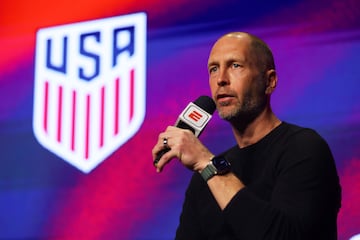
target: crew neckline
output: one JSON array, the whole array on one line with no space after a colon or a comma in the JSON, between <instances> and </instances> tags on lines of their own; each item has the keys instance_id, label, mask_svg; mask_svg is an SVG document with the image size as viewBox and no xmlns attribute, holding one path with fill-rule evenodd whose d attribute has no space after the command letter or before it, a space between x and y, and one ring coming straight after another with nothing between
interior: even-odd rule
<instances>
[{"instance_id":1,"label":"crew neckline","mask_svg":"<svg viewBox=\"0 0 360 240\"><path fill-rule=\"evenodd\" d=\"M258 141L254 143L244 147L240 147L237 143L234 147L236 147L240 150L245 150L254 148L261 144L271 137L273 135L277 133L282 127L288 124L282 120L281 123L273 129Z\"/></svg>"}]
</instances>

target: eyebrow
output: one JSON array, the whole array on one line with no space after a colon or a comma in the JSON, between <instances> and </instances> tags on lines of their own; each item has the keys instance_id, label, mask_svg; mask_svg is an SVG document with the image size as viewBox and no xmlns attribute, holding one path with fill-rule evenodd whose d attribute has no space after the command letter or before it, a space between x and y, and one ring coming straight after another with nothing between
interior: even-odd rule
<instances>
[{"instance_id":1,"label":"eyebrow","mask_svg":"<svg viewBox=\"0 0 360 240\"><path fill-rule=\"evenodd\" d=\"M208 62L207 67L209 67L215 65L219 65L218 61L210 61L212 62Z\"/></svg>"},{"instance_id":2,"label":"eyebrow","mask_svg":"<svg viewBox=\"0 0 360 240\"><path fill-rule=\"evenodd\" d=\"M242 64L248 63L250 62L245 59L239 59L233 57L226 60L227 65L229 63L238 62ZM220 61L210 61L207 66L209 67L215 65L220 65L219 62Z\"/></svg>"}]
</instances>

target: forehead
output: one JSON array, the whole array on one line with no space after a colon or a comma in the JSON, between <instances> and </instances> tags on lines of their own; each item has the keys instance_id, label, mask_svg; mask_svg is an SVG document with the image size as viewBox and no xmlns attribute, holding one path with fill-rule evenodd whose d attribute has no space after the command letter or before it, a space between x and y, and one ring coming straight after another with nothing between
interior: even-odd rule
<instances>
[{"instance_id":1,"label":"forehead","mask_svg":"<svg viewBox=\"0 0 360 240\"><path fill-rule=\"evenodd\" d=\"M249 59L249 55L250 51L249 52L251 42L249 38L244 36L225 36L221 38L216 42L211 50L209 57L209 63L215 61L220 61L224 59L231 58L244 58L241 60L244 60Z\"/></svg>"}]
</instances>

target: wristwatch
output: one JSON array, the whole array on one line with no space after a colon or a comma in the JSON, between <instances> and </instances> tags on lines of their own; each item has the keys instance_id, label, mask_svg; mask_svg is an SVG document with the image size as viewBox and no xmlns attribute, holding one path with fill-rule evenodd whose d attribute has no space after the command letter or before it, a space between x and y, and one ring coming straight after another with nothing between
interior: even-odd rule
<instances>
[{"instance_id":1,"label":"wristwatch","mask_svg":"<svg viewBox=\"0 0 360 240\"><path fill-rule=\"evenodd\" d=\"M229 172L231 168L231 166L229 162L222 156L216 156L214 157L213 157L205 168L201 171L201 175L205 181L207 181L211 178L216 175L223 175Z\"/></svg>"}]
</instances>

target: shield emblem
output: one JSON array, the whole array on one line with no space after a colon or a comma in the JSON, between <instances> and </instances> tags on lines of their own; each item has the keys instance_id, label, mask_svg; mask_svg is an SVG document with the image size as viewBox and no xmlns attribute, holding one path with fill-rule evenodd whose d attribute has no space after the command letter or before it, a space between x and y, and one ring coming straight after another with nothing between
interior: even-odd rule
<instances>
[{"instance_id":1,"label":"shield emblem","mask_svg":"<svg viewBox=\"0 0 360 240\"><path fill-rule=\"evenodd\" d=\"M146 16L144 12L122 16L58 26L40 29L37 33L36 42L35 77L33 124L34 134L41 145L61 158L85 173L88 173L131 138L140 128L143 122L145 114L146 72Z\"/></svg>"}]
</instances>

